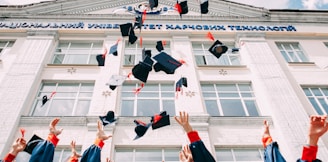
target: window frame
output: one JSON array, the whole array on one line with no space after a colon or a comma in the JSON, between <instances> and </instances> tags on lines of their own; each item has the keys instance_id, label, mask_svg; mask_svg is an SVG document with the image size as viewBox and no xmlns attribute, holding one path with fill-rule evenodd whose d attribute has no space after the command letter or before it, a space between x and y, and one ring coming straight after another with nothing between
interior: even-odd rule
<instances>
[{"instance_id":1,"label":"window frame","mask_svg":"<svg viewBox=\"0 0 328 162\"><path fill-rule=\"evenodd\" d=\"M222 55L221 56L219 59L214 56L213 54L208 51L208 47L209 49L211 45L212 44L203 42L197 41L191 41L192 49L197 66L237 66L242 65L239 51L234 52L233 53L231 49L234 48L233 43L234 42L230 42L224 44L227 46L228 46L228 51ZM203 63L198 62L199 58L203 58L200 60L203 60ZM237 63L234 63L233 58L237 58ZM200 48L196 48L195 45L198 46L200 45Z\"/></svg>"},{"instance_id":2,"label":"window frame","mask_svg":"<svg viewBox=\"0 0 328 162\"><path fill-rule=\"evenodd\" d=\"M256 111L256 117L261 116L260 110L256 101L256 97L251 83L201 83L202 96L206 111L210 116L238 116L243 117L252 116L254 115L250 115L251 112L247 106L246 101L253 101L254 107ZM237 115L239 114L233 115L225 115L223 106L221 100L236 100L240 101L244 115ZM214 115L209 112L207 105L207 101L211 101L216 103L216 105L214 105L218 110L218 115ZM235 91L219 91L217 86L219 85L231 85L235 86L237 90ZM219 96L219 93L222 93L222 95L229 94L238 94L238 96L227 97ZM242 85L247 85L250 90L248 91L242 90L241 92L240 87ZM204 86L209 86L213 88L214 89L208 90L203 90L207 87ZM246 97L242 95L249 94L252 96L250 97ZM209 95L213 95L212 96L209 97ZM213 94L215 93L215 97Z\"/></svg>"},{"instance_id":3,"label":"window frame","mask_svg":"<svg viewBox=\"0 0 328 162\"><path fill-rule=\"evenodd\" d=\"M60 40L57 45L53 54L53 56L51 60L51 64L56 65L98 65L96 58L97 55L102 54L104 53L105 49L104 41L102 40L92 40L88 41L72 40ZM86 59L81 59L85 62L83 63L71 62L67 62L68 59L72 60L74 59L79 60L75 58L79 56L75 56L73 55L78 55L85 56L86 54ZM82 43L91 45L87 48L82 47L78 47L72 48L73 44L74 45L82 44ZM74 51L83 51L81 50L86 51L88 52L75 54ZM63 57L60 63L55 61L61 57ZM61 44L64 44L64 47L61 47ZM108 47L107 50L109 50Z\"/></svg>"},{"instance_id":4,"label":"window frame","mask_svg":"<svg viewBox=\"0 0 328 162\"><path fill-rule=\"evenodd\" d=\"M215 147L215 153L217 161L218 162L243 162L245 161L237 161L236 156L238 156L234 153L236 153L236 150L257 150L257 152L260 156L261 160L253 161L246 161L249 162L263 162L264 158L264 149L260 147L250 146L252 147L243 146L237 147L239 146L235 147L237 146L233 147ZM232 160L227 160L223 161L223 160L220 161L220 159L218 153L219 150L230 150L231 154L231 156Z\"/></svg>"},{"instance_id":5,"label":"window frame","mask_svg":"<svg viewBox=\"0 0 328 162\"><path fill-rule=\"evenodd\" d=\"M328 86L324 86L320 87L316 86L302 86L302 91L303 89L304 94L308 99L308 100L317 114L321 115L325 115L328 114ZM315 94L314 89L318 89L318 92L320 92L321 96ZM311 95L307 95L309 94L305 91L306 88ZM324 106L322 102L323 102L327 105ZM326 89L325 91L322 89ZM322 101L321 103L320 100ZM312 99L314 100L311 100ZM314 102L316 103L313 103ZM317 105L314 105L315 104Z\"/></svg>"},{"instance_id":6,"label":"window frame","mask_svg":"<svg viewBox=\"0 0 328 162\"><path fill-rule=\"evenodd\" d=\"M286 62L291 63L306 63L310 62L309 59L304 50L299 42L275 42L275 43L277 47L280 52L281 56L282 55ZM298 49L294 48L293 44L294 45L297 45ZM287 45L288 45L290 49L286 49ZM293 58L291 55L292 53L294 56ZM301 57L302 55L304 56L303 58ZM294 59L296 58L297 60Z\"/></svg>"},{"instance_id":7,"label":"window frame","mask_svg":"<svg viewBox=\"0 0 328 162\"><path fill-rule=\"evenodd\" d=\"M14 40L0 40L0 44L1 45L2 42L4 42L4 46L0 46L0 55L0 60L1 58L1 57L9 51L14 45L16 41Z\"/></svg>"},{"instance_id":8,"label":"window frame","mask_svg":"<svg viewBox=\"0 0 328 162\"><path fill-rule=\"evenodd\" d=\"M80 116L80 114L76 115L77 111L80 101L89 101L89 105L87 109L83 111L87 113L83 115L87 115L88 111L89 111L92 100L93 93L95 84L94 81L68 81L70 82L62 81L43 81L40 85L38 91L34 100L34 103L31 110L29 115L32 116L52 116L55 114L50 113L50 109L52 109L53 104L54 100L65 100L72 101L73 105L73 107L72 108L68 108L70 111L70 115L66 115L69 116ZM78 85L77 90L73 92L69 91L58 91L58 87L61 88L65 87L65 85L74 85ZM42 101L42 97L46 94L49 100L42 106L41 107ZM45 110L40 110L42 111L46 111L40 115L35 115L36 110L39 109L47 109ZM47 83L49 87L54 87L54 89L50 90L43 90L43 89ZM91 88L90 91L80 89L84 87ZM76 96L60 96L60 94L66 95L67 94L69 95L72 94ZM55 93L51 99L49 99L51 95L54 91ZM87 94L90 96L80 96L80 94ZM62 116L66 116L64 115L59 115ZM58 113L57 115L54 116L58 116Z\"/></svg>"},{"instance_id":9,"label":"window frame","mask_svg":"<svg viewBox=\"0 0 328 162\"><path fill-rule=\"evenodd\" d=\"M151 116L155 113L155 114L165 110L165 101L169 102L173 102L173 109L167 110L169 114L174 115L176 114L175 99L175 97L176 93L174 88L174 84L169 82L164 82L166 83L148 83L142 88L138 94L135 93L135 89L140 88L141 85L137 83L133 83L123 84L122 86L120 104L120 112L121 116ZM138 106L138 101L147 101L151 100L158 101L159 106L159 110L152 112L150 110L148 115L138 115L142 110ZM123 106L125 105L127 101L132 101L133 107L129 107L129 110L133 109L133 111L132 115L127 114L123 112L123 107L127 107L128 105ZM156 88L156 90L148 90L148 88ZM172 90L168 90L168 89L172 87ZM156 94L157 96L154 95Z\"/></svg>"}]
</instances>

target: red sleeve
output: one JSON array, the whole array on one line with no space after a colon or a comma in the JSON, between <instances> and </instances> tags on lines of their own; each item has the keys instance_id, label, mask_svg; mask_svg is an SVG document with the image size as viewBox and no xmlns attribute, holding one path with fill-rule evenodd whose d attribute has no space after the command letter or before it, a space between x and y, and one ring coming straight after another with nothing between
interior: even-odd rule
<instances>
[{"instance_id":1,"label":"red sleeve","mask_svg":"<svg viewBox=\"0 0 328 162\"><path fill-rule=\"evenodd\" d=\"M74 156L75 157L70 157L69 161L67 162L78 162L78 158Z\"/></svg>"},{"instance_id":2,"label":"red sleeve","mask_svg":"<svg viewBox=\"0 0 328 162\"><path fill-rule=\"evenodd\" d=\"M305 146L303 147L302 160L308 161L312 161L316 159L316 155L318 150L318 146Z\"/></svg>"},{"instance_id":3,"label":"red sleeve","mask_svg":"<svg viewBox=\"0 0 328 162\"><path fill-rule=\"evenodd\" d=\"M12 162L15 158L16 156L9 153L8 153L3 160L5 162Z\"/></svg>"},{"instance_id":4,"label":"red sleeve","mask_svg":"<svg viewBox=\"0 0 328 162\"><path fill-rule=\"evenodd\" d=\"M56 147L58 142L59 142L59 139L55 136L57 135L51 134L50 135L49 133L48 138L47 140L54 144L55 148Z\"/></svg>"},{"instance_id":5,"label":"red sleeve","mask_svg":"<svg viewBox=\"0 0 328 162\"><path fill-rule=\"evenodd\" d=\"M192 131L187 134L189 139L191 143L198 141L200 141L201 140L199 136L197 131Z\"/></svg>"},{"instance_id":6,"label":"red sleeve","mask_svg":"<svg viewBox=\"0 0 328 162\"><path fill-rule=\"evenodd\" d=\"M103 140L97 138L94 143L95 145L101 148L105 145L104 144Z\"/></svg>"},{"instance_id":7,"label":"red sleeve","mask_svg":"<svg viewBox=\"0 0 328 162\"><path fill-rule=\"evenodd\" d=\"M262 143L264 148L266 148L266 146L270 144L271 142L272 144L272 139L269 135L269 137L266 137L262 138Z\"/></svg>"}]
</instances>

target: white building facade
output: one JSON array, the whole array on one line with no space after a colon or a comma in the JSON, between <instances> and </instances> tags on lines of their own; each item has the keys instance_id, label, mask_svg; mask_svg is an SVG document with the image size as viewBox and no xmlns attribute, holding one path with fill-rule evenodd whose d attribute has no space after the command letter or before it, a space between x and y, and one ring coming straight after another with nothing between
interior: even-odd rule
<instances>
[{"instance_id":1,"label":"white building facade","mask_svg":"<svg viewBox=\"0 0 328 162\"><path fill-rule=\"evenodd\" d=\"M261 141L263 120L268 120L271 125L271 136L279 143L280 149L287 161L295 161L301 156L302 146L306 144L309 116L315 114L324 115L328 113L328 11L269 10L223 0L210 0L209 13L201 15L198 1L188 1L189 13L181 16L174 10L175 0L161 0L158 7L148 12L142 30L134 29L138 40L133 44L128 44L128 38L121 36L119 25L129 22L133 23L135 15L143 11L147 2L140 0L117 1L89 0L62 0L21 6L0 6L0 124L0 157L4 157L14 140L21 135L19 131L23 127L26 131L25 138L29 139L34 134L46 139L50 121L57 116L61 119L57 127L64 129L55 152L55 161L65 160L70 154L70 141L75 140L81 153L93 143L95 138L98 116L102 116L111 110L115 112L118 122L104 127L106 134L112 134L113 138L106 141L102 151L103 162L108 157L115 162L160 161L179 161L178 153L182 146L189 143L186 135L183 130L175 121L173 117L184 111L189 113L192 127L199 132L201 138L217 161L233 162L244 161L263 161L263 147ZM142 82L130 75L132 69L141 59L142 48L151 49L153 57L157 54L156 41L166 40L164 51L176 59L186 62L172 74L151 70L147 81L139 93L135 94L134 89L140 87ZM138 119L149 123L150 116L165 110L170 114L171 125L155 130L149 129L141 139L133 140L135 136L133 120ZM228 52L218 59L209 53L208 49L213 42L206 37L209 31L229 48ZM107 54L104 66L97 66L96 55L101 54L118 41L118 56ZM324 135L319 142L319 149L317 157L323 161L328 161L328 135ZM129 76L122 85L111 91L107 84L111 75L122 75ZM189 85L180 92L175 93L175 82L182 77L186 77ZM41 107L43 95L50 96L52 92L57 92L46 104ZM29 155L23 152L17 157L17 161L27 161ZM240 50L232 52L233 47Z\"/></svg>"}]
</instances>

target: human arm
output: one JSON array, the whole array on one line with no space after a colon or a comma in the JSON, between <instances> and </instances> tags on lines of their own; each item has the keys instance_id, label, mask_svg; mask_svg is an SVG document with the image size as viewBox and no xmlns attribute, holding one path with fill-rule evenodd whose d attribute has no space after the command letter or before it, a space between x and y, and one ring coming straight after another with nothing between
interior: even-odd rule
<instances>
[{"instance_id":1,"label":"human arm","mask_svg":"<svg viewBox=\"0 0 328 162\"><path fill-rule=\"evenodd\" d=\"M103 140L104 141L112 137L111 135L106 135L103 129L103 128L102 124L100 120L98 120L97 125L97 130L96 139L94 144L100 147L101 148L102 148L104 144Z\"/></svg>"},{"instance_id":2,"label":"human arm","mask_svg":"<svg viewBox=\"0 0 328 162\"><path fill-rule=\"evenodd\" d=\"M328 122L326 122L326 120L327 116L311 116L310 119L310 124L308 134L308 141L307 145L303 147L303 151L301 160L311 162L316 159L316 155L318 150L318 148L317 144L320 137L325 134L328 130Z\"/></svg>"},{"instance_id":3,"label":"human arm","mask_svg":"<svg viewBox=\"0 0 328 162\"><path fill-rule=\"evenodd\" d=\"M3 160L5 162L9 162L13 161L18 154L20 152L24 150L26 146L26 142L24 138L17 138L15 142L14 142L10 151L5 157Z\"/></svg>"},{"instance_id":4,"label":"human arm","mask_svg":"<svg viewBox=\"0 0 328 162\"><path fill-rule=\"evenodd\" d=\"M62 133L63 129L56 129L56 127L57 123L61 120L58 118L54 118L56 119L53 119L49 125L49 133L48 138L47 140L54 144L55 148L56 147L58 142L59 142L59 139L56 137Z\"/></svg>"},{"instance_id":5,"label":"human arm","mask_svg":"<svg viewBox=\"0 0 328 162\"><path fill-rule=\"evenodd\" d=\"M78 158L79 158L83 155L81 155L77 153L75 148L76 144L76 142L75 141L71 141L71 144L70 144L72 155L70 157L69 162L78 162Z\"/></svg>"},{"instance_id":6,"label":"human arm","mask_svg":"<svg viewBox=\"0 0 328 162\"><path fill-rule=\"evenodd\" d=\"M175 120L182 126L185 132L186 132L191 143L193 142L200 141L200 137L198 135L197 131L194 131L191 126L189 122L189 115L188 113L183 111L184 112L180 112L179 111L180 115L179 117L175 116Z\"/></svg>"},{"instance_id":7,"label":"human arm","mask_svg":"<svg viewBox=\"0 0 328 162\"><path fill-rule=\"evenodd\" d=\"M188 145L186 145L182 148L184 149L180 151L179 156L180 162L194 162L193 160L191 151Z\"/></svg>"},{"instance_id":8,"label":"human arm","mask_svg":"<svg viewBox=\"0 0 328 162\"><path fill-rule=\"evenodd\" d=\"M264 148L271 143L272 143L272 138L270 134L269 127L269 122L266 120L265 119L263 123L264 125L264 131L262 137L262 143L264 147Z\"/></svg>"}]
</instances>

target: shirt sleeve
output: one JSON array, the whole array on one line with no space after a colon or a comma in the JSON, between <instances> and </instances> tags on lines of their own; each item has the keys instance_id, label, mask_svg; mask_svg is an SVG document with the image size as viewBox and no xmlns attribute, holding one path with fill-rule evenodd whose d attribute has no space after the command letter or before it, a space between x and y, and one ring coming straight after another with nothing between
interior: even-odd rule
<instances>
[{"instance_id":1,"label":"shirt sleeve","mask_svg":"<svg viewBox=\"0 0 328 162\"><path fill-rule=\"evenodd\" d=\"M191 143L196 142L201 140L199 136L197 131L192 131L187 134L189 139Z\"/></svg>"},{"instance_id":2,"label":"shirt sleeve","mask_svg":"<svg viewBox=\"0 0 328 162\"><path fill-rule=\"evenodd\" d=\"M302 157L301 159L305 161L312 161L316 159L316 155L318 150L318 146L304 146L303 149Z\"/></svg>"},{"instance_id":3,"label":"shirt sleeve","mask_svg":"<svg viewBox=\"0 0 328 162\"><path fill-rule=\"evenodd\" d=\"M8 153L3 160L5 162L12 162L15 158L16 156L9 153Z\"/></svg>"},{"instance_id":4,"label":"shirt sleeve","mask_svg":"<svg viewBox=\"0 0 328 162\"><path fill-rule=\"evenodd\" d=\"M49 134L47 140L49 141L56 147L59 141L59 140L56 135L52 134Z\"/></svg>"},{"instance_id":5,"label":"shirt sleeve","mask_svg":"<svg viewBox=\"0 0 328 162\"><path fill-rule=\"evenodd\" d=\"M78 158L74 156L75 157L70 157L69 161L67 162L78 162Z\"/></svg>"},{"instance_id":6,"label":"shirt sleeve","mask_svg":"<svg viewBox=\"0 0 328 162\"><path fill-rule=\"evenodd\" d=\"M272 139L270 135L269 137L266 137L262 138L262 143L264 148L266 148L266 146L272 143Z\"/></svg>"}]
</instances>

